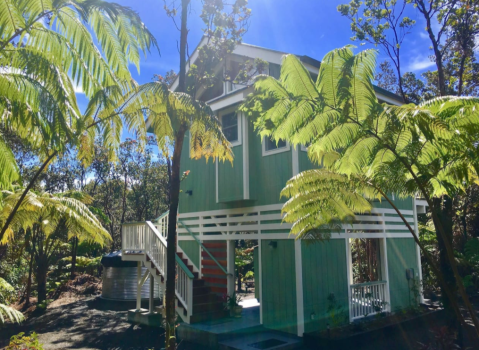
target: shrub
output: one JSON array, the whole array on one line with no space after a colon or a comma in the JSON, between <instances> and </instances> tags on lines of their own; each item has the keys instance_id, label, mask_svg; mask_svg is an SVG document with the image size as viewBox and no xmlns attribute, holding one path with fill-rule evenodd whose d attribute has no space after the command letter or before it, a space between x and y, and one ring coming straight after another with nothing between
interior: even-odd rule
<instances>
[{"instance_id":1,"label":"shrub","mask_svg":"<svg viewBox=\"0 0 479 350\"><path fill-rule=\"evenodd\" d=\"M6 348L6 350L43 350L43 344L39 343L37 334L34 332L27 337L24 332L20 333L11 337L9 345Z\"/></svg>"}]
</instances>

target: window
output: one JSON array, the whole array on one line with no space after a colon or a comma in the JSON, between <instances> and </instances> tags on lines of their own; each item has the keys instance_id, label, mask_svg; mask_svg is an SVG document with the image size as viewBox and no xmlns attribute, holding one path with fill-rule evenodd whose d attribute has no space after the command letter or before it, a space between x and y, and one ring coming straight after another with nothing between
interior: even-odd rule
<instances>
[{"instance_id":1,"label":"window","mask_svg":"<svg viewBox=\"0 0 479 350\"><path fill-rule=\"evenodd\" d=\"M273 154L284 152L289 150L290 149L289 145L290 144L283 140L281 140L278 142L266 137L263 140L263 156Z\"/></svg>"},{"instance_id":2,"label":"window","mask_svg":"<svg viewBox=\"0 0 479 350\"><path fill-rule=\"evenodd\" d=\"M224 134L228 141L232 143L238 141L239 137L238 132L238 118L236 114L237 113L229 113L231 114L227 114L222 117L222 129Z\"/></svg>"}]
</instances>

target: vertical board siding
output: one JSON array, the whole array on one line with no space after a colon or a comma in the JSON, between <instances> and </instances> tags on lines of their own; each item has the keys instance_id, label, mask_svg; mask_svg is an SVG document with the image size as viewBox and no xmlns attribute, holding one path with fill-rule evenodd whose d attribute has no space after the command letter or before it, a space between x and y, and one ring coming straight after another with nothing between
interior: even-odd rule
<instances>
[{"instance_id":1,"label":"vertical board siding","mask_svg":"<svg viewBox=\"0 0 479 350\"><path fill-rule=\"evenodd\" d=\"M299 168L299 172L318 168L318 166L312 163L309 158L307 152L302 150L301 147L302 146L296 146L299 147L299 154L298 158Z\"/></svg>"},{"instance_id":2,"label":"vertical board siding","mask_svg":"<svg viewBox=\"0 0 479 350\"><path fill-rule=\"evenodd\" d=\"M195 241L179 241L178 244L187 256L192 263L198 268L199 268L200 264L199 244Z\"/></svg>"},{"instance_id":3,"label":"vertical board siding","mask_svg":"<svg viewBox=\"0 0 479 350\"><path fill-rule=\"evenodd\" d=\"M259 278L260 274L259 267L259 248L255 246L253 254L253 266L254 275L255 297L259 302L260 300L260 283Z\"/></svg>"},{"instance_id":4,"label":"vertical board siding","mask_svg":"<svg viewBox=\"0 0 479 350\"><path fill-rule=\"evenodd\" d=\"M207 160L203 159L197 160L190 159L189 154L189 135L186 133L181 158L181 172L189 170L190 172L189 176L180 183L181 191L179 198L179 212L183 213L188 212L193 212L205 210L212 210L216 209L216 182L216 171L215 164L212 159ZM187 190L192 190L193 194L191 196L186 194Z\"/></svg>"},{"instance_id":5,"label":"vertical board siding","mask_svg":"<svg viewBox=\"0 0 479 350\"><path fill-rule=\"evenodd\" d=\"M349 320L349 305L348 290L346 248L344 239L336 239L328 241L312 243L302 242L303 295L304 301L304 312L305 332L310 332L325 329L331 321L330 316L327 311L328 307L328 296L333 293L337 302L342 306L342 313L347 323ZM314 320L311 319L311 314L315 315Z\"/></svg>"},{"instance_id":6,"label":"vertical board siding","mask_svg":"<svg viewBox=\"0 0 479 350\"><path fill-rule=\"evenodd\" d=\"M413 210L413 201L412 197L406 198L398 198L396 195L392 201L398 209L403 210ZM391 205L384 199L383 198L381 202L377 201L373 201L373 206L376 208L382 208L393 209ZM392 197L390 194L390 198Z\"/></svg>"},{"instance_id":7,"label":"vertical board siding","mask_svg":"<svg viewBox=\"0 0 479 350\"><path fill-rule=\"evenodd\" d=\"M250 187L250 198L256 200L254 204L258 206L285 202L286 198L280 198L280 192L285 187L286 183L292 176L292 156L291 149L287 151L266 156L262 156L262 147L261 138L253 129L252 122L248 121L249 143L249 165Z\"/></svg>"},{"instance_id":8,"label":"vertical board siding","mask_svg":"<svg viewBox=\"0 0 479 350\"><path fill-rule=\"evenodd\" d=\"M390 289L391 309L393 312L399 309L406 308L414 304L414 297L410 287L412 286L411 281L406 280L406 268L413 268L416 277L418 273L418 266L416 248L413 238L387 238L387 253L388 261L389 281Z\"/></svg>"},{"instance_id":9,"label":"vertical board siding","mask_svg":"<svg viewBox=\"0 0 479 350\"><path fill-rule=\"evenodd\" d=\"M263 310L263 324L265 327L290 333L297 334L297 320L295 274L295 263L294 240L274 240L277 244L277 248L272 248L269 244L272 240L263 240L261 244L262 274L262 286L263 286L261 303Z\"/></svg>"},{"instance_id":10,"label":"vertical board siding","mask_svg":"<svg viewBox=\"0 0 479 350\"><path fill-rule=\"evenodd\" d=\"M234 163L226 162L220 162L218 165L218 175L219 179L218 186L219 193L218 196L219 202L228 202L240 200L244 199L243 192L243 145L239 146L233 147L234 159Z\"/></svg>"}]
</instances>

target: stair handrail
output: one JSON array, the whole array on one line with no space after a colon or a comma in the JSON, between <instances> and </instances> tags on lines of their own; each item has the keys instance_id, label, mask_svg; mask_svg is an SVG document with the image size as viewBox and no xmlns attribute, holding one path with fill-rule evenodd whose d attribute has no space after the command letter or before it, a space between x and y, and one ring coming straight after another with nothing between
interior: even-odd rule
<instances>
[{"instance_id":1,"label":"stair handrail","mask_svg":"<svg viewBox=\"0 0 479 350\"><path fill-rule=\"evenodd\" d=\"M181 269L185 271L186 275L191 279L195 279L193 274L184 263L180 257L176 254L175 259L178 265ZM161 235L153 224L152 222L148 221L146 223L149 227L155 234L165 247L167 246L167 242Z\"/></svg>"},{"instance_id":2,"label":"stair handrail","mask_svg":"<svg viewBox=\"0 0 479 350\"><path fill-rule=\"evenodd\" d=\"M179 224L181 224L200 246L210 257L218 266L222 271L225 275L229 275L232 276L232 274L227 272L224 268L216 259L211 253L201 242L189 229L182 221L178 220L177 220Z\"/></svg>"}]
</instances>

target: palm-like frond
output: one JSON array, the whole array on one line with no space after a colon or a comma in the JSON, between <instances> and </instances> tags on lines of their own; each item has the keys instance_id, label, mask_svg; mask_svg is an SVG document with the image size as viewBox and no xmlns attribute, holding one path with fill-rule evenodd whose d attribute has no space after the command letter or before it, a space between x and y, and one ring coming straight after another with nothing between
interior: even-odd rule
<instances>
[{"instance_id":1,"label":"palm-like frond","mask_svg":"<svg viewBox=\"0 0 479 350\"><path fill-rule=\"evenodd\" d=\"M40 225L45 233L48 235L54 231L61 222L67 227L69 237L76 237L81 241L90 241L105 245L111 240L109 233L105 230L98 219L89 209L87 205L91 202L92 198L84 193L76 191L70 191L54 195L47 193L43 193L37 194L29 190L26 196L12 222L1 243L6 243L13 238L14 232L21 228L26 229L36 224ZM4 222L17 202L23 190L20 189L15 192L3 191L0 214L0 224Z\"/></svg>"},{"instance_id":2,"label":"palm-like frond","mask_svg":"<svg viewBox=\"0 0 479 350\"><path fill-rule=\"evenodd\" d=\"M109 143L119 144L122 123L114 116L92 121L93 115L82 117L77 104L75 92L79 89L93 100L105 90L111 103L93 103L97 108L105 108L107 113L112 110L111 101L116 106L123 96L136 87L128 67L131 62L139 69L140 53L145 53L158 44L135 12L128 7L101 0L28 0L16 1L6 0L0 2L0 98L0 118L4 124L45 152L52 149L60 152L69 144L87 146L96 135L104 135ZM143 123L143 115L140 119L126 123L135 127ZM83 153L84 161L88 162L92 158ZM121 93L111 93L116 87ZM86 130L92 124L97 127Z\"/></svg>"},{"instance_id":3,"label":"palm-like frond","mask_svg":"<svg viewBox=\"0 0 479 350\"><path fill-rule=\"evenodd\" d=\"M8 319L13 322L19 323L23 321L24 320L24 316L23 315L20 311L13 309L13 308L3 304L0 304L0 324L4 324L6 320L7 319Z\"/></svg>"},{"instance_id":4,"label":"palm-like frond","mask_svg":"<svg viewBox=\"0 0 479 350\"><path fill-rule=\"evenodd\" d=\"M302 173L289 181L282 194L291 198L284 206L285 221L293 223L292 233L304 236L332 223L346 221L357 212L361 212L368 209L367 199L379 197L373 188L380 188L383 193L394 193L401 197L424 195L435 197L462 191L468 183L477 182L479 170L479 152L477 145L479 134L479 98L442 97L417 105L392 106L378 103L372 83L377 52L368 49L354 56L350 46L329 52L323 59L314 90L309 79L309 75L298 59L288 56L284 59L279 80L263 76L256 78L254 93L249 96L241 109L254 118L256 129L262 134L285 140L294 145L308 145L308 158L325 169Z\"/></svg>"},{"instance_id":5,"label":"palm-like frond","mask_svg":"<svg viewBox=\"0 0 479 350\"><path fill-rule=\"evenodd\" d=\"M173 141L179 129L189 130L191 135L190 154L192 158L197 159L204 157L209 158L233 161L233 155L229 143L223 134L220 123L208 105L193 98L188 94L170 91L165 83L154 82L142 85L133 92L125 97L118 109L124 115L127 121L139 120L140 116L145 116L148 120L149 124L156 136L159 148L163 149L165 145Z\"/></svg>"}]
</instances>

